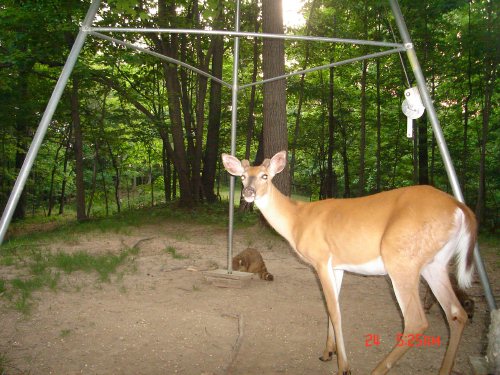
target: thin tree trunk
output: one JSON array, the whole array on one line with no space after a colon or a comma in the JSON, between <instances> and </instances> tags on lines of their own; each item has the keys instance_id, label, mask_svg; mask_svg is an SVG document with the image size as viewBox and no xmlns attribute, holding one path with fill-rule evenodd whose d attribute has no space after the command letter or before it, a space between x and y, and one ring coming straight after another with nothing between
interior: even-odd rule
<instances>
[{"instance_id":1,"label":"thin tree trunk","mask_svg":"<svg viewBox=\"0 0 500 375\"><path fill-rule=\"evenodd\" d=\"M492 106L492 96L494 91L498 61L498 53L493 49L489 49L486 54L484 64L484 99L482 111L482 125L480 143L480 155L479 178L477 202L475 212L479 224L484 221L486 196L486 153ZM486 3L487 23L487 35L492 39L495 34L493 31L493 2ZM491 46L496 42L491 39L489 45Z\"/></svg>"},{"instance_id":2,"label":"thin tree trunk","mask_svg":"<svg viewBox=\"0 0 500 375\"><path fill-rule=\"evenodd\" d=\"M168 140L167 141L162 138L162 157L164 184L164 193L165 201L168 202L170 201L172 197L171 186L171 170L170 161L168 153L166 144L165 144Z\"/></svg>"},{"instance_id":3,"label":"thin tree trunk","mask_svg":"<svg viewBox=\"0 0 500 375\"><path fill-rule=\"evenodd\" d=\"M219 148L219 139L221 119L222 103L222 89L221 84L212 80L210 83L210 91L209 106L208 123L206 145L204 159L202 177L203 190L204 196L209 203L213 203L217 201L217 197L214 193L216 172L218 160ZM222 78L223 65L224 43L222 36L214 36L213 53L211 71L212 75L218 78ZM222 12L223 3L220 0L218 6L220 10L219 17L221 24L223 21L224 12Z\"/></svg>"},{"instance_id":4,"label":"thin tree trunk","mask_svg":"<svg viewBox=\"0 0 500 375\"><path fill-rule=\"evenodd\" d=\"M65 194L67 182L67 169L70 151L72 134L72 125L70 123L68 133L65 150L63 166L63 177L61 185L61 191L59 201L59 215L62 215L64 212L65 198Z\"/></svg>"},{"instance_id":5,"label":"thin tree trunk","mask_svg":"<svg viewBox=\"0 0 500 375\"><path fill-rule=\"evenodd\" d=\"M78 77L74 75L73 78L73 85L71 95L71 115L74 132L75 171L76 191L76 199L77 221L83 221L87 219L86 211L84 177L83 152L83 138L80 119L79 104L79 81Z\"/></svg>"},{"instance_id":6,"label":"thin tree trunk","mask_svg":"<svg viewBox=\"0 0 500 375\"><path fill-rule=\"evenodd\" d=\"M376 58L376 104L377 108L376 119L376 176L375 180L376 184L375 189L376 193L381 191L381 130L381 104L380 81L380 59ZM377 33L378 39L382 39L381 32L382 25L381 23L380 12L377 15Z\"/></svg>"},{"instance_id":7,"label":"thin tree trunk","mask_svg":"<svg viewBox=\"0 0 500 375\"><path fill-rule=\"evenodd\" d=\"M468 93L464 100L464 109L463 113L464 125L463 133L461 173L460 174L460 182L466 202L467 200L467 190L466 179L468 155L468 142L469 108L469 103L472 97L473 92L472 89L472 69L471 46L472 39L471 38L471 1L468 4L468 52L467 50L468 58L467 71Z\"/></svg>"},{"instance_id":8,"label":"thin tree trunk","mask_svg":"<svg viewBox=\"0 0 500 375\"><path fill-rule=\"evenodd\" d=\"M245 150L245 155L244 159L250 160L250 151L255 129L255 119L256 85L251 87L249 106L248 109L247 126ZM252 73L252 82L256 82L258 73L260 50L260 38L254 38L253 47L253 55L252 64L253 68ZM251 212L253 209L253 202L246 202L241 191L240 197L239 212ZM260 26L259 15L260 17L259 8L255 2L254 32L259 32Z\"/></svg>"},{"instance_id":9,"label":"thin tree trunk","mask_svg":"<svg viewBox=\"0 0 500 375\"><path fill-rule=\"evenodd\" d=\"M120 190L120 166L115 155L113 154L112 149L110 144L107 140L106 142L111 159L113 168L115 171L115 179L114 183L115 193L115 199L117 208L117 212L120 213L121 211L121 206L119 190Z\"/></svg>"},{"instance_id":10,"label":"thin tree trunk","mask_svg":"<svg viewBox=\"0 0 500 375\"><path fill-rule=\"evenodd\" d=\"M361 88L361 107L360 130L360 136L359 153L360 157L359 178L359 183L358 192L359 196L364 196L366 189L365 164L366 142L366 125L367 103L366 93L368 62L365 58L362 63ZM368 39L368 9L366 0L364 2L364 31L365 39ZM366 48L364 48L364 49L366 53Z\"/></svg>"},{"instance_id":11,"label":"thin tree trunk","mask_svg":"<svg viewBox=\"0 0 500 375\"><path fill-rule=\"evenodd\" d=\"M343 197L348 198L351 196L349 167L347 149L347 136L346 125L344 122L342 117L339 117L339 129L341 133L342 139L342 146L340 151L343 163L344 185L344 192ZM340 100L338 100L339 104L339 114L342 114L343 109Z\"/></svg>"},{"instance_id":12,"label":"thin tree trunk","mask_svg":"<svg viewBox=\"0 0 500 375\"><path fill-rule=\"evenodd\" d=\"M290 186L293 187L295 165L296 157L296 151L298 139L300 135L300 126L302 110L302 106L304 97L304 90L305 74L300 75L299 88L299 94L296 113L293 140L291 144L290 155L291 153L290 168ZM310 12L306 26L305 35L309 37L310 31L310 22L313 18L315 9L317 5L318 1L314 0L312 4ZM304 61L302 66L302 70L305 70L309 64L310 50L310 43L306 42L305 46Z\"/></svg>"},{"instance_id":13,"label":"thin tree trunk","mask_svg":"<svg viewBox=\"0 0 500 375\"><path fill-rule=\"evenodd\" d=\"M108 193L105 175L104 176L104 171L105 170L101 169L101 176L104 193L105 202L106 216L109 216L109 204Z\"/></svg>"},{"instance_id":14,"label":"thin tree trunk","mask_svg":"<svg viewBox=\"0 0 500 375\"><path fill-rule=\"evenodd\" d=\"M90 217L90 214L93 203L93 201L95 193L97 181L97 173L99 156L98 153L98 142L99 141L95 140L95 150L93 164L92 181L91 186L91 190L89 194L88 202L87 207L87 217Z\"/></svg>"},{"instance_id":15,"label":"thin tree trunk","mask_svg":"<svg viewBox=\"0 0 500 375\"><path fill-rule=\"evenodd\" d=\"M48 209L47 216L51 216L52 210L55 202L54 201L54 181L57 170L59 158L59 154L63 146L64 146L65 137L64 134L56 151L56 152L51 172L50 185L49 192L48 205Z\"/></svg>"}]
</instances>

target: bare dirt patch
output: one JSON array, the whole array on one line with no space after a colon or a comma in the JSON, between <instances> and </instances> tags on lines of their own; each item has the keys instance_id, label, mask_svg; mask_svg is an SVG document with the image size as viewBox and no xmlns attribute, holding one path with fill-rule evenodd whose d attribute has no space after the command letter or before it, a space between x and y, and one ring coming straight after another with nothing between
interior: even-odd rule
<instances>
[{"instance_id":1,"label":"bare dirt patch","mask_svg":"<svg viewBox=\"0 0 500 375\"><path fill-rule=\"evenodd\" d=\"M268 269L276 277L273 282L263 281L255 277L245 289L227 289L215 287L205 281L202 271L216 267L226 267L226 232L224 228L166 221L160 224L143 226L121 234L107 233L87 234L72 243L57 242L50 245L50 251L74 252L83 250L93 253L116 252L135 245L141 249L133 261L133 267L113 277L110 283L98 281L96 275L81 273L64 274L56 291L42 291L35 294L35 304L30 315L25 316L9 307L5 301L1 301L0 351L8 360L7 374L298 374L332 374L336 369L336 361L324 363L319 360L326 337L326 312L321 292L314 272L306 265L300 262L283 240L260 226L235 231L235 253L251 245L261 251ZM347 352L354 374L368 374L396 342L396 334L402 330L402 319L389 282L385 277L367 277L345 274L341 295L341 307ZM440 343L411 349L390 374L437 374L446 346L449 331L440 310L436 305L428 316L430 326L425 335L440 338ZM473 322L466 327L454 370L470 375L469 356L483 353L486 342L488 314L481 286L477 281L469 291L477 303ZM496 251L488 251L485 258L495 295L499 293ZM369 335L380 340L378 345Z\"/></svg>"}]
</instances>

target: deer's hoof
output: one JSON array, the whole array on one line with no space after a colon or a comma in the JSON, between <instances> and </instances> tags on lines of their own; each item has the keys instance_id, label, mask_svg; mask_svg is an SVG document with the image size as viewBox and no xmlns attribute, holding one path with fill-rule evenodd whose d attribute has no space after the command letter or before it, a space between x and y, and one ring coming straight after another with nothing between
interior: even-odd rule
<instances>
[{"instance_id":1,"label":"deer's hoof","mask_svg":"<svg viewBox=\"0 0 500 375\"><path fill-rule=\"evenodd\" d=\"M333 356L333 352L329 352L328 355L329 356L322 355L324 356L319 357L319 360L324 361L322 362L327 362L332 360Z\"/></svg>"}]
</instances>

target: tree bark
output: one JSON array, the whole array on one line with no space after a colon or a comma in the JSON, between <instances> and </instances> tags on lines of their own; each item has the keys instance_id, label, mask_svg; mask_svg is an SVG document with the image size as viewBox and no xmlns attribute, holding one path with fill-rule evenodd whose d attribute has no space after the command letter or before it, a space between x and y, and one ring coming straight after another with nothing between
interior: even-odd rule
<instances>
[{"instance_id":1,"label":"tree bark","mask_svg":"<svg viewBox=\"0 0 500 375\"><path fill-rule=\"evenodd\" d=\"M83 153L83 138L81 126L79 106L79 81L78 77L74 75L72 81L73 85L71 95L71 114L74 136L75 169L76 197L77 221L83 221L87 219L86 211L85 196Z\"/></svg>"},{"instance_id":2,"label":"tree bark","mask_svg":"<svg viewBox=\"0 0 500 375\"><path fill-rule=\"evenodd\" d=\"M215 181L218 158L219 150L219 140L221 117L221 111L222 89L221 84L212 80L210 86L209 111L207 136L202 177L204 196L209 203L213 203L217 201L217 197L214 192L215 186ZM224 45L222 36L214 36L214 49L212 61L212 66L211 70L213 75L218 78L222 78Z\"/></svg>"},{"instance_id":3,"label":"tree bark","mask_svg":"<svg viewBox=\"0 0 500 375\"><path fill-rule=\"evenodd\" d=\"M263 140L264 156L268 158L272 157L276 153L282 150L288 150L288 140L286 114L286 82L283 78L276 81L264 84L263 117ZM283 75L285 71L284 48L284 41L280 39L273 39L265 38L263 42L263 74L265 79ZM282 0L262 0L263 33L283 33L282 4ZM276 176L273 181L278 189L285 195L290 195L290 176L288 164L284 171Z\"/></svg>"}]
</instances>

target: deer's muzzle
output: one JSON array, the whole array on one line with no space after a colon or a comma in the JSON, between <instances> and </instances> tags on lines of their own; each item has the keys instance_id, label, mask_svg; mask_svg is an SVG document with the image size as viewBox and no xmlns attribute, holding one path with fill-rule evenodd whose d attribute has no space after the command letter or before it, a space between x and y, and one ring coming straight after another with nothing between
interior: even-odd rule
<instances>
[{"instance_id":1,"label":"deer's muzzle","mask_svg":"<svg viewBox=\"0 0 500 375\"><path fill-rule=\"evenodd\" d=\"M243 188L242 192L244 200L248 202L250 202L248 203L255 201L256 191L253 187L249 186L244 188Z\"/></svg>"}]
</instances>

